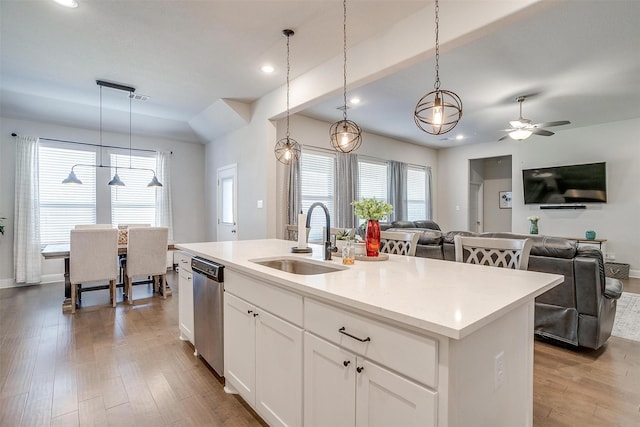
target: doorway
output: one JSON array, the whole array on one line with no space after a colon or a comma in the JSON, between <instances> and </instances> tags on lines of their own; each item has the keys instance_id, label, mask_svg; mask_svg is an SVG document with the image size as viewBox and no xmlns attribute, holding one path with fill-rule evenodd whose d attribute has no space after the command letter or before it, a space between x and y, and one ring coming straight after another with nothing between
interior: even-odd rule
<instances>
[{"instance_id":1,"label":"doorway","mask_svg":"<svg viewBox=\"0 0 640 427\"><path fill-rule=\"evenodd\" d=\"M469 207L468 226L470 231L481 232L512 232L511 202L512 180L512 157L510 155L469 160ZM501 203L501 196L509 196L509 203Z\"/></svg>"},{"instance_id":2,"label":"doorway","mask_svg":"<svg viewBox=\"0 0 640 427\"><path fill-rule=\"evenodd\" d=\"M222 167L217 170L217 241L233 241L238 240L237 211L237 165L234 164Z\"/></svg>"}]
</instances>

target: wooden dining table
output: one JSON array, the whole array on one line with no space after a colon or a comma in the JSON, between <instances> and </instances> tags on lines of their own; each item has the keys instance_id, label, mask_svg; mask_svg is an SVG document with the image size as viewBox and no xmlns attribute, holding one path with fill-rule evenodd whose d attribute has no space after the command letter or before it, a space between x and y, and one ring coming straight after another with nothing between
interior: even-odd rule
<instances>
[{"instance_id":1,"label":"wooden dining table","mask_svg":"<svg viewBox=\"0 0 640 427\"><path fill-rule=\"evenodd\" d=\"M70 256L70 243L65 243L63 244L53 244L45 245L41 251L42 256L46 259L64 259L64 281L65 285L64 300L62 306L63 312L71 312L71 294L70 271L70 264L69 260ZM98 290L104 289L108 289L108 284L103 284L105 285L82 286L82 292ZM126 255L127 251L127 245L118 245L118 256ZM167 283L167 296L171 295L172 291ZM172 250L174 249L174 245L169 242L167 249ZM115 287L123 287L123 282L118 282ZM136 282L133 284L148 283L150 281L143 281L141 282Z\"/></svg>"}]
</instances>

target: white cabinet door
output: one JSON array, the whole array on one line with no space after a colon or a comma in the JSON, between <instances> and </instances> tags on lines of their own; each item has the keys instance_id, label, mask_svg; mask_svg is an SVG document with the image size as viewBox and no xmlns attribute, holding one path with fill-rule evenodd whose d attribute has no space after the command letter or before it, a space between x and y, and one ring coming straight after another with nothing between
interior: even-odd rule
<instances>
[{"instance_id":1,"label":"white cabinet door","mask_svg":"<svg viewBox=\"0 0 640 427\"><path fill-rule=\"evenodd\" d=\"M305 333L304 341L304 423L305 427L318 427L351 426L355 425L355 410L356 404L355 393L356 357L351 353L339 347L309 333Z\"/></svg>"},{"instance_id":2,"label":"white cabinet door","mask_svg":"<svg viewBox=\"0 0 640 427\"><path fill-rule=\"evenodd\" d=\"M361 371L357 374L356 407L356 427L413 426L428 427L437 425L437 394L421 386L375 364L358 358L357 367Z\"/></svg>"},{"instance_id":3,"label":"white cabinet door","mask_svg":"<svg viewBox=\"0 0 640 427\"><path fill-rule=\"evenodd\" d=\"M192 277L192 273L182 268L179 271L179 319L180 339L194 343L194 303Z\"/></svg>"},{"instance_id":4,"label":"white cabinet door","mask_svg":"<svg viewBox=\"0 0 640 427\"><path fill-rule=\"evenodd\" d=\"M226 381L251 405L255 405L255 335L256 331L254 317L255 307L225 291L224 300L224 343L225 347L224 356L224 368Z\"/></svg>"},{"instance_id":5,"label":"white cabinet door","mask_svg":"<svg viewBox=\"0 0 640 427\"><path fill-rule=\"evenodd\" d=\"M262 310L257 309L256 324L256 409L270 426L302 426L302 350L303 330Z\"/></svg>"}]
</instances>

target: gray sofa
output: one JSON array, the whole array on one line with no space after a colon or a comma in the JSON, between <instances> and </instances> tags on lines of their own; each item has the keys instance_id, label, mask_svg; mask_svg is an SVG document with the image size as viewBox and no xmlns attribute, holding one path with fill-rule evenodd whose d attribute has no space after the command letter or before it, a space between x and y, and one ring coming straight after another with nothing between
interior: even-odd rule
<instances>
[{"instance_id":1,"label":"gray sofa","mask_svg":"<svg viewBox=\"0 0 640 427\"><path fill-rule=\"evenodd\" d=\"M454 238L457 234L475 236L504 238L531 239L533 244L529 260L529 270L565 275L564 282L536 298L535 309L535 332L538 336L567 343L573 345L597 349L605 343L611 334L616 310L616 302L622 292L622 283L617 279L605 277L604 262L601 251L591 247L578 247L576 241L555 237L524 235L510 233L475 233L460 231L443 233L439 230L405 226L401 223L395 223L388 230L412 230L420 233L415 256L455 261Z\"/></svg>"}]
</instances>

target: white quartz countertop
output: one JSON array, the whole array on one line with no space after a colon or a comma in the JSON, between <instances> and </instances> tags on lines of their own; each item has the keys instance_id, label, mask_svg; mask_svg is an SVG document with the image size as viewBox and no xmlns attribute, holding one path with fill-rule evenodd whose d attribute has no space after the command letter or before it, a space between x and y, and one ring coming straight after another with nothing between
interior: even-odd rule
<instances>
[{"instance_id":1,"label":"white quartz countertop","mask_svg":"<svg viewBox=\"0 0 640 427\"><path fill-rule=\"evenodd\" d=\"M356 261L354 265L344 267L339 256L330 261L323 261L322 247L318 245L308 245L313 248L313 254L292 254L289 249L297 242L273 239L263 240L247 240L231 242L211 242L176 244L176 248L221 264L227 268L263 279L304 295L347 306L367 314L401 323L409 327L440 334L455 339L461 339L508 312L561 283L565 279L560 275L474 265L416 257L389 255L388 261ZM345 269L340 271L314 275L299 275L256 264L253 260L284 258L306 258L316 263L329 264Z\"/></svg>"}]
</instances>

